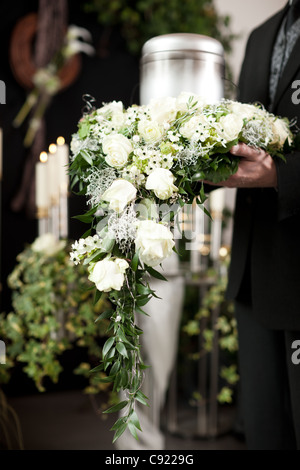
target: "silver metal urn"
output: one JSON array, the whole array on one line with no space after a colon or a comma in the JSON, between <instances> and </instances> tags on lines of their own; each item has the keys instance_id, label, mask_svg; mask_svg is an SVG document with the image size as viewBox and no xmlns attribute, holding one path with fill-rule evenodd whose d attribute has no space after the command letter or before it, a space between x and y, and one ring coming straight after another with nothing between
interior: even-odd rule
<instances>
[{"instance_id":1,"label":"silver metal urn","mask_svg":"<svg viewBox=\"0 0 300 470\"><path fill-rule=\"evenodd\" d=\"M153 37L143 45L140 63L140 104L148 104L150 99L168 96L176 96L182 91L194 93L205 97L207 102L214 102L224 97L224 73L225 63L223 46L218 40L204 35L189 33L177 33Z\"/></svg>"}]
</instances>

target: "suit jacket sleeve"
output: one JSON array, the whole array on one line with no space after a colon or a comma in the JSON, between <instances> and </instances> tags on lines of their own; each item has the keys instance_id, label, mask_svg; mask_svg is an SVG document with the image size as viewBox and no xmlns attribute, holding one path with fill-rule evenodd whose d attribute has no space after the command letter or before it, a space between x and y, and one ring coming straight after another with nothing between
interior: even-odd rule
<instances>
[{"instance_id":1,"label":"suit jacket sleeve","mask_svg":"<svg viewBox=\"0 0 300 470\"><path fill-rule=\"evenodd\" d=\"M239 101L251 103L258 102L262 104L268 109L269 100L268 91L270 64L267 59L268 55L271 57L272 49L273 45L270 40L270 46L268 50L264 50L264 39L268 31L264 26L252 32L247 43L245 58L242 66L239 83L239 90L238 97ZM285 154L286 162L276 159L276 164L278 183L278 221L281 221L300 213L300 152L296 151L290 154ZM286 83L285 87L276 103L275 107L269 110L275 114L283 117L287 117L291 120L296 119L298 127L300 123L300 104L293 103L292 96L293 90L292 85L293 81L300 79L300 38L296 44L291 58L291 63L285 69L282 76ZM257 63L265 65L258 68ZM295 60L298 62L295 67Z\"/></svg>"}]
</instances>

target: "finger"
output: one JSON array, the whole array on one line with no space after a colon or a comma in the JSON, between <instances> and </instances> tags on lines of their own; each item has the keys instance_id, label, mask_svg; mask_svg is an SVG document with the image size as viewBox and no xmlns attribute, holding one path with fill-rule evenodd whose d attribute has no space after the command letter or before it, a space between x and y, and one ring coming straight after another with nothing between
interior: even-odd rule
<instances>
[{"instance_id":1,"label":"finger","mask_svg":"<svg viewBox=\"0 0 300 470\"><path fill-rule=\"evenodd\" d=\"M257 159L258 156L262 154L263 150L259 148L252 147L244 143L237 143L239 144L233 146L230 150L230 153L237 156L244 157L251 159Z\"/></svg>"},{"instance_id":2,"label":"finger","mask_svg":"<svg viewBox=\"0 0 300 470\"><path fill-rule=\"evenodd\" d=\"M239 143L231 147L230 152L231 153L235 155L241 156L246 154L248 151L248 147L245 143L239 142Z\"/></svg>"},{"instance_id":3,"label":"finger","mask_svg":"<svg viewBox=\"0 0 300 470\"><path fill-rule=\"evenodd\" d=\"M205 180L201 180L203 183L208 185L215 186L224 186L225 180L224 182L220 182L216 183L211 181Z\"/></svg>"}]
</instances>

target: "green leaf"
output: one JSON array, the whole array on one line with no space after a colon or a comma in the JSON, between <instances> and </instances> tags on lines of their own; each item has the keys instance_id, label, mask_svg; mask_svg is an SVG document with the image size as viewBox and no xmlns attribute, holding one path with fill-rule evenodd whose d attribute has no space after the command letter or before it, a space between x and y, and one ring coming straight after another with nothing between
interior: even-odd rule
<instances>
[{"instance_id":1,"label":"green leaf","mask_svg":"<svg viewBox=\"0 0 300 470\"><path fill-rule=\"evenodd\" d=\"M227 162L224 157L223 161L222 159L218 164L217 170L206 170L204 179L211 181L213 183L218 183L226 180L238 170L238 167L240 159L241 158L232 156L233 157L227 158Z\"/></svg>"},{"instance_id":2,"label":"green leaf","mask_svg":"<svg viewBox=\"0 0 300 470\"><path fill-rule=\"evenodd\" d=\"M81 237L82 238L86 238L91 235L91 233L92 231L90 227Z\"/></svg>"},{"instance_id":3,"label":"green leaf","mask_svg":"<svg viewBox=\"0 0 300 470\"><path fill-rule=\"evenodd\" d=\"M120 372L120 386L124 387L122 388L125 389L127 387L128 383L128 374L126 369L122 368Z\"/></svg>"},{"instance_id":4,"label":"green leaf","mask_svg":"<svg viewBox=\"0 0 300 470\"><path fill-rule=\"evenodd\" d=\"M143 404L143 405L148 406L150 405L148 404L147 399L148 399L140 390L136 392L135 396L136 400Z\"/></svg>"},{"instance_id":5,"label":"green leaf","mask_svg":"<svg viewBox=\"0 0 300 470\"><path fill-rule=\"evenodd\" d=\"M196 199L197 203L204 204L204 203L207 199L207 197L204 190L204 186L203 182L202 182L200 190L199 195Z\"/></svg>"},{"instance_id":6,"label":"green leaf","mask_svg":"<svg viewBox=\"0 0 300 470\"><path fill-rule=\"evenodd\" d=\"M115 244L115 239L110 236L111 235L106 235L106 236L103 240L101 246L102 251L106 252L104 253L109 253L112 251Z\"/></svg>"},{"instance_id":7,"label":"green leaf","mask_svg":"<svg viewBox=\"0 0 300 470\"><path fill-rule=\"evenodd\" d=\"M131 348L135 348L134 347L126 337L125 333L121 330L121 327L118 331L118 336L122 342L128 344Z\"/></svg>"},{"instance_id":8,"label":"green leaf","mask_svg":"<svg viewBox=\"0 0 300 470\"><path fill-rule=\"evenodd\" d=\"M153 293L152 289L148 286L145 286L145 285L141 283L137 283L137 290L138 294L145 295L151 294Z\"/></svg>"},{"instance_id":9,"label":"green leaf","mask_svg":"<svg viewBox=\"0 0 300 470\"><path fill-rule=\"evenodd\" d=\"M102 371L103 369L103 364L101 364L99 365L94 368L90 370L90 373L99 372L97 371Z\"/></svg>"},{"instance_id":10,"label":"green leaf","mask_svg":"<svg viewBox=\"0 0 300 470\"><path fill-rule=\"evenodd\" d=\"M119 342L116 344L116 348L119 353L123 356L127 358L128 358L128 356L126 348L123 343Z\"/></svg>"},{"instance_id":11,"label":"green leaf","mask_svg":"<svg viewBox=\"0 0 300 470\"><path fill-rule=\"evenodd\" d=\"M125 424L121 424L118 428L114 436L112 443L113 443L123 434L127 427L127 423L123 423Z\"/></svg>"},{"instance_id":12,"label":"green leaf","mask_svg":"<svg viewBox=\"0 0 300 470\"><path fill-rule=\"evenodd\" d=\"M91 261L95 262L100 260L104 255L103 251L100 249L98 249L91 255L84 260L83 265L88 265Z\"/></svg>"},{"instance_id":13,"label":"green leaf","mask_svg":"<svg viewBox=\"0 0 300 470\"><path fill-rule=\"evenodd\" d=\"M110 337L105 343L103 347L102 353L103 355L103 357L105 357L111 348L114 343L115 339L114 337Z\"/></svg>"},{"instance_id":14,"label":"green leaf","mask_svg":"<svg viewBox=\"0 0 300 470\"><path fill-rule=\"evenodd\" d=\"M144 363L140 363L139 366L140 369L142 370L150 368L151 366L143 364Z\"/></svg>"},{"instance_id":15,"label":"green leaf","mask_svg":"<svg viewBox=\"0 0 300 470\"><path fill-rule=\"evenodd\" d=\"M187 194L187 193L184 189L180 187L178 191L180 195L181 194Z\"/></svg>"},{"instance_id":16,"label":"green leaf","mask_svg":"<svg viewBox=\"0 0 300 470\"><path fill-rule=\"evenodd\" d=\"M150 298L147 294L146 296L141 296L137 297L136 302L136 306L142 307L147 304L150 300Z\"/></svg>"},{"instance_id":17,"label":"green leaf","mask_svg":"<svg viewBox=\"0 0 300 470\"><path fill-rule=\"evenodd\" d=\"M87 151L83 150L80 153L81 157L90 165L92 166L93 164L93 160Z\"/></svg>"},{"instance_id":18,"label":"green leaf","mask_svg":"<svg viewBox=\"0 0 300 470\"><path fill-rule=\"evenodd\" d=\"M137 268L138 268L139 258L139 254L137 251L134 255L134 256L131 263L131 267L134 272L136 272Z\"/></svg>"},{"instance_id":19,"label":"green leaf","mask_svg":"<svg viewBox=\"0 0 300 470\"><path fill-rule=\"evenodd\" d=\"M140 307L136 305L135 308L136 312L139 313L140 313L144 315L149 316L149 314L140 308Z\"/></svg>"},{"instance_id":20,"label":"green leaf","mask_svg":"<svg viewBox=\"0 0 300 470\"><path fill-rule=\"evenodd\" d=\"M119 361L118 361L114 363L110 370L110 375L116 375L116 374L119 370L120 369L120 365L121 365Z\"/></svg>"},{"instance_id":21,"label":"green leaf","mask_svg":"<svg viewBox=\"0 0 300 470\"><path fill-rule=\"evenodd\" d=\"M78 174L77 176L76 174L73 178L72 182L70 186L71 191L79 180Z\"/></svg>"},{"instance_id":22,"label":"green leaf","mask_svg":"<svg viewBox=\"0 0 300 470\"><path fill-rule=\"evenodd\" d=\"M122 417L118 419L110 429L111 430L117 430L121 424L126 424L126 417Z\"/></svg>"},{"instance_id":23,"label":"green leaf","mask_svg":"<svg viewBox=\"0 0 300 470\"><path fill-rule=\"evenodd\" d=\"M131 422L135 427L141 431L142 431L138 418L138 417L135 411L134 410L130 416L130 418L129 422Z\"/></svg>"},{"instance_id":24,"label":"green leaf","mask_svg":"<svg viewBox=\"0 0 300 470\"><path fill-rule=\"evenodd\" d=\"M129 420L128 424L128 428L133 437L138 441L139 440L138 437L136 428L133 423L132 424Z\"/></svg>"},{"instance_id":25,"label":"green leaf","mask_svg":"<svg viewBox=\"0 0 300 470\"><path fill-rule=\"evenodd\" d=\"M88 136L89 132L89 128L90 128L89 124L86 122L82 122L84 123L80 123L80 127L78 131L79 138L83 140L84 138Z\"/></svg>"},{"instance_id":26,"label":"green leaf","mask_svg":"<svg viewBox=\"0 0 300 470\"><path fill-rule=\"evenodd\" d=\"M80 221L84 223L91 223L93 220L93 216L85 214L81 214L83 215L72 216L72 218L73 218Z\"/></svg>"},{"instance_id":27,"label":"green leaf","mask_svg":"<svg viewBox=\"0 0 300 470\"><path fill-rule=\"evenodd\" d=\"M127 399L126 401L123 401L115 405L114 405L108 409L103 412L105 414L111 413L119 411L125 407L126 407L128 403Z\"/></svg>"},{"instance_id":28,"label":"green leaf","mask_svg":"<svg viewBox=\"0 0 300 470\"><path fill-rule=\"evenodd\" d=\"M102 292L97 289L95 293L94 302L94 306L98 303L101 298L103 294L103 292Z\"/></svg>"},{"instance_id":29,"label":"green leaf","mask_svg":"<svg viewBox=\"0 0 300 470\"><path fill-rule=\"evenodd\" d=\"M96 322L103 319L110 318L114 312L114 310L112 309L108 309L106 310L98 316L98 318L94 321Z\"/></svg>"},{"instance_id":30,"label":"green leaf","mask_svg":"<svg viewBox=\"0 0 300 470\"><path fill-rule=\"evenodd\" d=\"M145 268L151 276L155 278L160 280L167 281L167 279L159 272L153 268L149 266L145 266L147 267Z\"/></svg>"},{"instance_id":31,"label":"green leaf","mask_svg":"<svg viewBox=\"0 0 300 470\"><path fill-rule=\"evenodd\" d=\"M85 223L89 223L93 221L93 217L94 215L97 211L98 207L92 207L91 209L84 214L79 215L75 216L72 216L72 218L79 220ZM84 238L83 236L82 238Z\"/></svg>"},{"instance_id":32,"label":"green leaf","mask_svg":"<svg viewBox=\"0 0 300 470\"><path fill-rule=\"evenodd\" d=\"M106 377L98 377L95 379L99 382L104 383L109 383L114 382L114 377L112 376L108 376Z\"/></svg>"}]
</instances>

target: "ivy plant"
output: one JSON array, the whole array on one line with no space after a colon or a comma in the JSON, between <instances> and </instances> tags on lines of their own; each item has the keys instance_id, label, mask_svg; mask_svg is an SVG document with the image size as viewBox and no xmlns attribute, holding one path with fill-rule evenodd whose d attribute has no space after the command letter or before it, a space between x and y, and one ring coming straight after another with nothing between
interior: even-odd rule
<instances>
[{"instance_id":1,"label":"ivy plant","mask_svg":"<svg viewBox=\"0 0 300 470\"><path fill-rule=\"evenodd\" d=\"M56 384L63 369L62 362L62 355L64 351L82 347L84 362L79 364L73 372L87 378L86 392L95 394L108 389L109 385L98 380L106 375L103 371L97 378L90 370L98 365L103 343L108 335L106 332L108 320L96 321L102 312L110 306L109 302L104 295L95 305L94 291L89 280L86 266L80 266L76 270L70 260L70 246L59 241L54 251L49 249L51 243L46 245L46 250L36 250L34 244L26 247L24 251L18 255L16 266L8 278L8 283L12 291L12 312L0 314L0 324L1 336L6 344L6 364L0 368L0 383L8 383L15 366L21 365L25 374L33 380L38 390L42 392L46 389L46 378Z\"/></svg>"}]
</instances>

